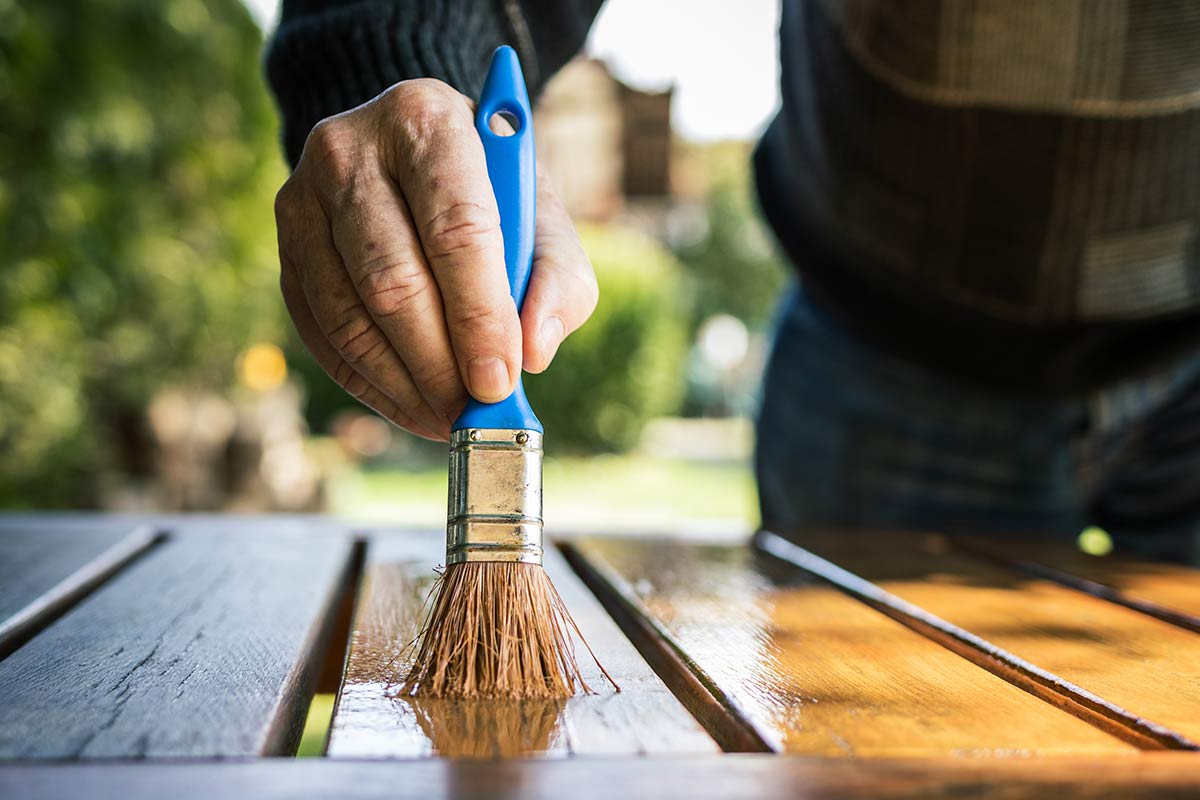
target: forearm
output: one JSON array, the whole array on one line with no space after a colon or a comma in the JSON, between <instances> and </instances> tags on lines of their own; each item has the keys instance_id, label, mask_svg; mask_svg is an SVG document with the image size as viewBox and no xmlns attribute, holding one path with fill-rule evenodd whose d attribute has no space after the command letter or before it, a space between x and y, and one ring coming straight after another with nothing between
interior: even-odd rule
<instances>
[{"instance_id":1,"label":"forearm","mask_svg":"<svg viewBox=\"0 0 1200 800\"><path fill-rule=\"evenodd\" d=\"M477 97L491 52L502 43L512 44L521 55L532 92L537 93L542 83L580 48L602 0L284 0L280 24L267 51L267 75L283 116L285 150L289 161L295 165L309 131L319 120L363 103L398 81L420 77L439 78L470 97Z\"/></svg>"}]
</instances>

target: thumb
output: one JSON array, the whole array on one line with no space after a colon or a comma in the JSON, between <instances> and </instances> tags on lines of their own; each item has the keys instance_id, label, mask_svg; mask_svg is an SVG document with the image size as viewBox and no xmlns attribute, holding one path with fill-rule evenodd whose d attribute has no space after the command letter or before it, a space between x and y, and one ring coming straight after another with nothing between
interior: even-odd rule
<instances>
[{"instance_id":1,"label":"thumb","mask_svg":"<svg viewBox=\"0 0 1200 800\"><path fill-rule=\"evenodd\" d=\"M539 169L537 205L538 209L533 268L525 303L521 314L524 368L531 373L540 373L549 366L563 340L590 318L598 302L598 288L594 272L569 215L543 172Z\"/></svg>"}]
</instances>

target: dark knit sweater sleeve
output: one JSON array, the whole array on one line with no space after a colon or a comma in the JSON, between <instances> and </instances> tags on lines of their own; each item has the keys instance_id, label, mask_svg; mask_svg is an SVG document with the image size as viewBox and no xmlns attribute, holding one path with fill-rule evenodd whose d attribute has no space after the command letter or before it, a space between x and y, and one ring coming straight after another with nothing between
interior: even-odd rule
<instances>
[{"instance_id":1,"label":"dark knit sweater sleeve","mask_svg":"<svg viewBox=\"0 0 1200 800\"><path fill-rule=\"evenodd\" d=\"M499 44L511 44L520 54L531 93L536 94L545 81L580 49L603 0L284 0L280 23L269 44L266 60L267 76L282 115L284 147L290 164L297 162L310 129L320 120L365 102L398 81L419 77L440 78L469 96L477 99L491 53Z\"/></svg>"}]
</instances>

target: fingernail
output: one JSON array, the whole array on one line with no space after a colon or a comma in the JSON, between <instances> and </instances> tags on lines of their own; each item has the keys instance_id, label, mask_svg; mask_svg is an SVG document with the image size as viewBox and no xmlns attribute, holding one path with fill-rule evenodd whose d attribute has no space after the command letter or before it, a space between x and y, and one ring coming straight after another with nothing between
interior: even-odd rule
<instances>
[{"instance_id":1,"label":"fingernail","mask_svg":"<svg viewBox=\"0 0 1200 800\"><path fill-rule=\"evenodd\" d=\"M498 401L508 394L510 389L508 368L505 360L495 356L483 356L472 359L468 364L468 376L471 392L478 398L485 401Z\"/></svg>"},{"instance_id":2,"label":"fingernail","mask_svg":"<svg viewBox=\"0 0 1200 800\"><path fill-rule=\"evenodd\" d=\"M539 346L544 357L546 364L550 362L556 354L558 348L565 337L566 333L564 324L560 318L552 316L544 321L539 331Z\"/></svg>"}]
</instances>

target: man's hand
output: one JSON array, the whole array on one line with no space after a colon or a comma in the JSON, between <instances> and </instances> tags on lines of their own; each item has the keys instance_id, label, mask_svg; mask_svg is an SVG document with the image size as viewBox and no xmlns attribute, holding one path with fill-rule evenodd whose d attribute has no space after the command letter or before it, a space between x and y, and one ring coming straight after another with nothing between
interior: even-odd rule
<instances>
[{"instance_id":1,"label":"man's hand","mask_svg":"<svg viewBox=\"0 0 1200 800\"><path fill-rule=\"evenodd\" d=\"M509 294L498 213L470 100L440 81L424 79L401 82L370 102L319 123L308 136L300 162L276 197L282 293L299 335L323 369L348 392L406 430L428 438L448 439L451 424L470 394L485 403L501 400L513 391L521 369L538 373L547 367L564 338L590 317L598 298L595 278L571 220L543 174L539 174L534 265L521 317Z\"/></svg>"}]
</instances>

